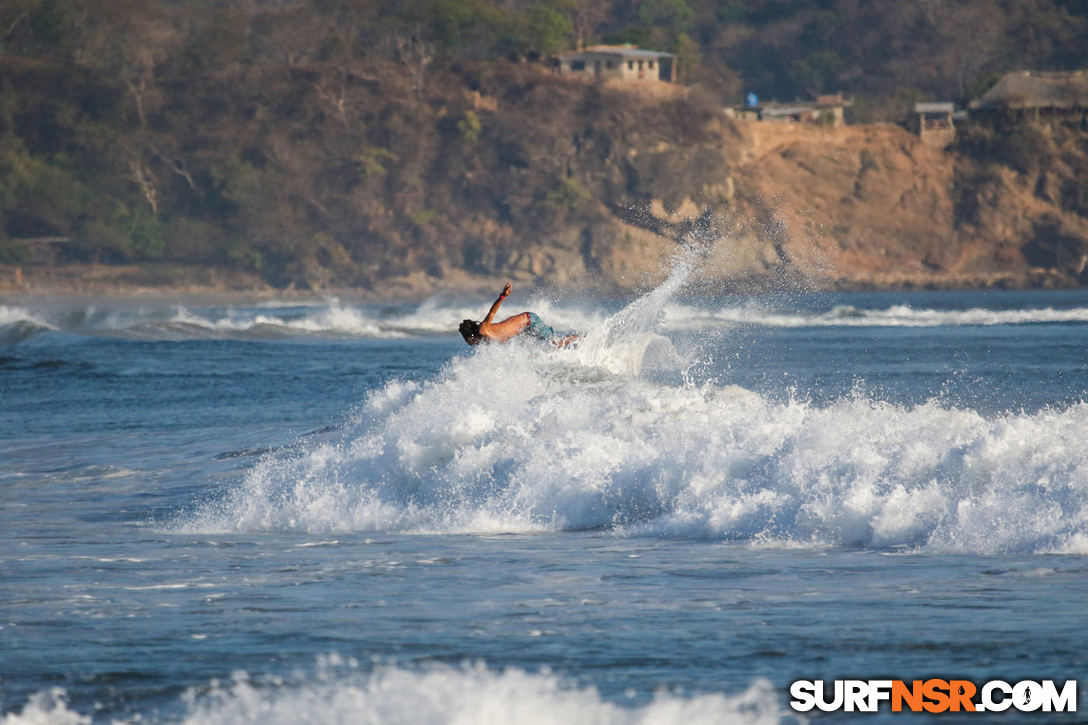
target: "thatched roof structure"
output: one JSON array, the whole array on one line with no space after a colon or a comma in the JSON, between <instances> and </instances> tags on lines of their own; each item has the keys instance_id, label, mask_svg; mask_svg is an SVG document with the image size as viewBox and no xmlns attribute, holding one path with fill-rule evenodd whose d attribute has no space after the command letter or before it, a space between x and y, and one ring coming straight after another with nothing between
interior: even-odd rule
<instances>
[{"instance_id":1,"label":"thatched roof structure","mask_svg":"<svg viewBox=\"0 0 1088 725\"><path fill-rule=\"evenodd\" d=\"M1056 109L1067 110L1088 108L1088 71L1080 70L1065 72L1023 71L1005 74L986 94L971 103L970 108L977 109Z\"/></svg>"}]
</instances>

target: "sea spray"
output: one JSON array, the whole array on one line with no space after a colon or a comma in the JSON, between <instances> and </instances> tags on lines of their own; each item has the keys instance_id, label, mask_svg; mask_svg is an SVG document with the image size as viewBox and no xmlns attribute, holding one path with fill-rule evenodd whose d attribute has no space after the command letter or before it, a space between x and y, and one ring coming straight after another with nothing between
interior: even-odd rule
<instances>
[{"instance_id":1,"label":"sea spray","mask_svg":"<svg viewBox=\"0 0 1088 725\"><path fill-rule=\"evenodd\" d=\"M653 350L653 361L656 366L668 365L681 362L670 341L658 334L666 313L667 305L689 281L695 269L699 252L692 248L683 248L672 260L669 274L665 281L648 293L640 297L598 325L585 332L574 353L583 364L602 368L620 374L637 375L641 372L643 360L648 351Z\"/></svg>"},{"instance_id":2,"label":"sea spray","mask_svg":"<svg viewBox=\"0 0 1088 725\"><path fill-rule=\"evenodd\" d=\"M659 692L646 704L619 704L606 700L594 687L580 687L549 672L532 673L515 668L495 672L478 663L455 667L435 665L417 669L386 667L363 673L351 665L322 665L312 678L286 682L283 677L253 678L238 670L231 679L192 689L183 696L178 714L140 719L147 722L186 725L209 725L259 722L265 725L308 723L315 725L439 725L471 722L480 725L692 725L711 724L760 725L802 721L787 712L782 697L768 680L758 679L740 693L685 695ZM70 707L61 687L32 696L22 710L2 717L3 725L28 725L41 723L83 725L93 720ZM320 658L327 662L343 662L336 655Z\"/></svg>"},{"instance_id":3,"label":"sea spray","mask_svg":"<svg viewBox=\"0 0 1088 725\"><path fill-rule=\"evenodd\" d=\"M952 310L917 308L903 304L880 308L864 309L849 305L835 305L828 309L799 310L793 307L786 309L777 306L733 302L715 309L704 309L674 304L667 308L669 324L681 325L693 329L712 329L719 326L738 324L788 328L811 327L963 327L1068 323L1088 323L1088 308L1076 307L1061 309L1046 307L1007 310L979 308Z\"/></svg>"},{"instance_id":4,"label":"sea spray","mask_svg":"<svg viewBox=\"0 0 1088 725\"><path fill-rule=\"evenodd\" d=\"M801 399L776 400L735 386L666 383L637 375L645 349L630 348L626 334L610 335L611 330L651 332L661 306L683 283L683 273L670 277L670 283L605 321L572 351L525 343L483 347L451 360L435 378L424 382L392 382L372 392L350 422L329 440L301 441L294 452L266 455L217 501L179 524L187 531L244 531L520 532L601 529L623 536L656 536L736 541L764 545L906 548L928 552L1029 553L1081 550L1088 528L1088 404L1075 404L1061 410L986 415L936 402L898 406L857 393L820 405Z\"/></svg>"},{"instance_id":5,"label":"sea spray","mask_svg":"<svg viewBox=\"0 0 1088 725\"><path fill-rule=\"evenodd\" d=\"M369 675L340 675L293 687L278 686L268 689L238 673L231 685L215 689L208 695L191 698L190 712L182 722L202 725L259 721L263 723L367 723L387 725L441 724L470 722L482 725L581 725L694 725L725 722L746 725L791 721L770 682L759 679L745 691L732 696L713 694L686 697L660 692L648 705L625 707L605 701L594 688L578 688L549 673L531 674L514 668L495 674L479 664L458 668L433 666L418 672L392 668L379 670Z\"/></svg>"},{"instance_id":6,"label":"sea spray","mask_svg":"<svg viewBox=\"0 0 1088 725\"><path fill-rule=\"evenodd\" d=\"M15 345L40 333L54 329L54 327L37 312L33 312L21 306L0 305L0 345Z\"/></svg>"},{"instance_id":7,"label":"sea spray","mask_svg":"<svg viewBox=\"0 0 1088 725\"><path fill-rule=\"evenodd\" d=\"M76 300L24 300L17 304L0 304L0 344L16 345L41 333L60 332L82 336L171 341L199 339L262 340L330 338L349 339L430 338L456 335L456 323L463 318L479 319L487 310L486 302L437 296L406 304L367 304L331 298L322 301L232 306L202 305L194 302L184 305L145 302L138 305L114 299ZM906 304L867 307L837 303L823 296L798 294L771 297L706 299L697 305L677 294L690 289L699 257L681 254L665 283L612 316L603 313L600 303L550 300L536 295L520 296L506 304L508 313L532 309L558 330L594 333L580 344L584 361L607 367L614 366L617 348L639 344L664 332L684 331L709 336L728 332L740 326L771 328L879 328L984 327L1018 325L1088 324L1088 307L1052 305L1000 308L947 309Z\"/></svg>"}]
</instances>

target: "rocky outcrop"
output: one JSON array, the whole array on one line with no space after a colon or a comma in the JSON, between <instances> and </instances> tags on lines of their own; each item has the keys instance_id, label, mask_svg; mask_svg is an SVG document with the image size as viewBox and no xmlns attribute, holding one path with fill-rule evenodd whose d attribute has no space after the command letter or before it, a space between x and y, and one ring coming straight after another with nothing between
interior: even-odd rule
<instances>
[{"instance_id":1,"label":"rocky outcrop","mask_svg":"<svg viewBox=\"0 0 1088 725\"><path fill-rule=\"evenodd\" d=\"M1084 283L1088 248L1088 219L1076 204L1088 162L1084 130L1058 123L1001 131L1008 134L1024 133L1047 140L1032 167L1018 170L1005 165L1000 154L977 159L964 147L935 148L897 125L835 127L738 121L736 145L728 150L731 169L714 194L721 198L707 206L684 200L672 214L658 200L648 205L646 228L678 237L685 221L707 253L701 271L705 279L724 288L750 288L778 284L783 278L822 288L870 288L1026 286L1070 286ZM629 265L651 266L642 258L649 252L662 258L669 250L645 244L629 248Z\"/></svg>"}]
</instances>

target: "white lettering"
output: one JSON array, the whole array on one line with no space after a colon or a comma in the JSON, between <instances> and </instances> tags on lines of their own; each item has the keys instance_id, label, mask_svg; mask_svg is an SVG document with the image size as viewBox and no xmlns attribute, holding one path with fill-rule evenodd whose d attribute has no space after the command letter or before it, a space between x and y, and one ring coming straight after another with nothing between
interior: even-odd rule
<instances>
[{"instance_id":1,"label":"white lettering","mask_svg":"<svg viewBox=\"0 0 1088 725\"><path fill-rule=\"evenodd\" d=\"M825 697L824 681L817 681L817 708L824 712L833 712L843 707L844 695L843 681L839 680L834 680L833 687L834 697L829 703Z\"/></svg>"},{"instance_id":2,"label":"white lettering","mask_svg":"<svg viewBox=\"0 0 1088 725\"><path fill-rule=\"evenodd\" d=\"M869 680L870 687L868 697L868 712L876 712L879 710L880 702L890 700L892 684L892 680Z\"/></svg>"},{"instance_id":3,"label":"white lettering","mask_svg":"<svg viewBox=\"0 0 1088 725\"><path fill-rule=\"evenodd\" d=\"M1061 692L1058 692L1053 680L1043 680L1042 685L1044 696L1044 711L1049 712L1053 711L1062 712L1075 712L1077 700L1077 680L1069 680L1065 682Z\"/></svg>"},{"instance_id":4,"label":"white lettering","mask_svg":"<svg viewBox=\"0 0 1088 725\"><path fill-rule=\"evenodd\" d=\"M868 711L867 706L867 693L868 687L866 682L861 680L849 680L844 682L844 693L845 711L850 712L858 711L863 712Z\"/></svg>"},{"instance_id":5,"label":"white lettering","mask_svg":"<svg viewBox=\"0 0 1088 725\"><path fill-rule=\"evenodd\" d=\"M1007 710L1013 703L1011 697L1013 690L1012 686L1006 682L999 680L994 680L985 684L981 691L982 708L976 707L977 710L1001 712ZM994 700L992 695L995 690L999 691L1004 694L1001 700Z\"/></svg>"},{"instance_id":6,"label":"white lettering","mask_svg":"<svg viewBox=\"0 0 1088 725\"><path fill-rule=\"evenodd\" d=\"M799 680L792 683L790 689L790 693L793 698L790 703L792 709L801 712L808 712L816 705L815 690L815 684L811 681Z\"/></svg>"}]
</instances>

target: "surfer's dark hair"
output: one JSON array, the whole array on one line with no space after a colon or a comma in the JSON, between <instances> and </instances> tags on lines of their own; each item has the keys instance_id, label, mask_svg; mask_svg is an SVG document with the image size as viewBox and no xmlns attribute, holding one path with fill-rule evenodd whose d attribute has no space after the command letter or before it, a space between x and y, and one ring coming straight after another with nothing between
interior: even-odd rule
<instances>
[{"instance_id":1,"label":"surfer's dark hair","mask_svg":"<svg viewBox=\"0 0 1088 725\"><path fill-rule=\"evenodd\" d=\"M469 345L475 345L479 343L481 339L479 333L479 323L469 319L464 319L459 327L459 331Z\"/></svg>"}]
</instances>

